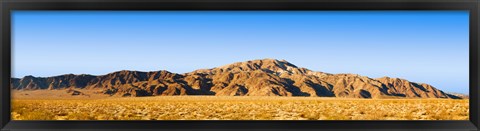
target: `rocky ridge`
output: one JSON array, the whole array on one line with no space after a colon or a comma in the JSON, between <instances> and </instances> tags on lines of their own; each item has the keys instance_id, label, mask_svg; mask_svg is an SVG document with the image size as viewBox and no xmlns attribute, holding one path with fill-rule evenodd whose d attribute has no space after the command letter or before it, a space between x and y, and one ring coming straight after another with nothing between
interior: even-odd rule
<instances>
[{"instance_id":1,"label":"rocky ridge","mask_svg":"<svg viewBox=\"0 0 480 131\"><path fill-rule=\"evenodd\" d=\"M22 78L11 78L11 88L16 90L59 89L102 89L102 93L111 95L122 96L161 96L184 95L205 95L228 96L301 96L324 97L361 98L446 98L461 99L460 97L446 93L428 84L411 82L405 79L385 77L375 79L364 76L353 74L332 74L320 72L298 67L284 60L268 59L260 59L234 63L210 69L202 69L183 74L179 74L166 71L140 72L142 71L129 71L125 70L98 76L84 74L80 75L69 74L50 77L40 77L26 76Z\"/></svg>"}]
</instances>

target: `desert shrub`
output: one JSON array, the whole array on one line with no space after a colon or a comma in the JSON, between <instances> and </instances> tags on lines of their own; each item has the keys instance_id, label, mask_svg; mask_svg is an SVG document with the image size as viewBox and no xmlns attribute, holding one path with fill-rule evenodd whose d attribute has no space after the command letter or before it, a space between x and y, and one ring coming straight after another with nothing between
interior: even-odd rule
<instances>
[{"instance_id":1,"label":"desert shrub","mask_svg":"<svg viewBox=\"0 0 480 131\"><path fill-rule=\"evenodd\" d=\"M125 98L117 97L113 97L106 99L82 99L74 100L70 99L60 100L16 100L12 101L12 119L17 120L468 120L469 114L468 100L434 99L338 99L311 97L234 97L224 96L220 97L216 96L162 96L158 97L131 97Z\"/></svg>"}]
</instances>

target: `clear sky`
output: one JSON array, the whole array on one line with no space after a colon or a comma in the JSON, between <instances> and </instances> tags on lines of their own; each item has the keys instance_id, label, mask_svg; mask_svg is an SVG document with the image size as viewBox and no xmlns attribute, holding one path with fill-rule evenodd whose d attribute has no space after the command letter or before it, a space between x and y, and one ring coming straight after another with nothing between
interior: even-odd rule
<instances>
[{"instance_id":1,"label":"clear sky","mask_svg":"<svg viewBox=\"0 0 480 131\"><path fill-rule=\"evenodd\" d=\"M195 11L153 11L149 12L139 11L112 11L108 12L82 11L14 11L13 16L13 54L12 77L22 77L27 75L40 76L52 76L70 73L99 75L121 70L155 71L166 70L177 73L183 73L202 68L211 68L235 62L267 58L284 59L298 66L317 71L332 73L353 73L375 78L386 76L403 78L414 82L427 83L448 92L468 93L468 48L469 42L468 12L464 11L300 11L290 12L256 11L231 12Z\"/></svg>"}]
</instances>

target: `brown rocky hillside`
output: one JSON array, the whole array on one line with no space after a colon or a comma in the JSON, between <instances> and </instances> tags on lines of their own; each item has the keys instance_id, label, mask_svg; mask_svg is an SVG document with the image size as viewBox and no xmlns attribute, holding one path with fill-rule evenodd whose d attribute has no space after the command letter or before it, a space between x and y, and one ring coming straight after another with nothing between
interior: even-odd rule
<instances>
[{"instance_id":1,"label":"brown rocky hillside","mask_svg":"<svg viewBox=\"0 0 480 131\"><path fill-rule=\"evenodd\" d=\"M178 74L165 71L146 72L134 71L119 71L100 76L86 75L75 75L71 74L49 77L39 77L27 76L20 79L16 78L12 78L11 83L11 88L17 90L56 89L103 89L102 93L119 96L139 96L180 95L206 95L229 96L306 96L329 97L360 98L451 98L460 99L460 97L446 93L427 84L411 82L404 79L384 77L376 79L353 74L332 74L314 71L304 68L300 68L284 60L268 59L261 59L235 63L210 69L203 69L183 74Z\"/></svg>"}]
</instances>

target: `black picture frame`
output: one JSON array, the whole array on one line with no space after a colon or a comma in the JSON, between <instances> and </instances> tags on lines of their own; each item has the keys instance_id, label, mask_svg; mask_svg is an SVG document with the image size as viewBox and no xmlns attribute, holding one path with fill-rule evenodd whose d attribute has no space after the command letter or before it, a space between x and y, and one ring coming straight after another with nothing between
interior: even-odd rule
<instances>
[{"instance_id":1,"label":"black picture frame","mask_svg":"<svg viewBox=\"0 0 480 131\"><path fill-rule=\"evenodd\" d=\"M242 130L364 130L474 130L478 130L480 125L479 118L479 111L478 106L480 101L478 97L480 80L478 67L479 53L479 7L480 5L478 0L134 0L130 1L126 0L4 0L0 2L1 6L0 14L1 22L1 57L0 83L1 87L0 92L1 97L0 110L1 114L0 123L0 129L5 130L50 130L54 129L67 130L77 129L86 130L187 130L208 130L219 129ZM10 118L10 93L11 51L11 18L10 13L15 10L218 10L216 11L225 10L467 10L470 12L469 49L469 55L470 115L470 120L466 121L401 121L397 120L389 121L368 121L364 120L356 121L194 121L190 120L186 121L12 121Z\"/></svg>"}]
</instances>

